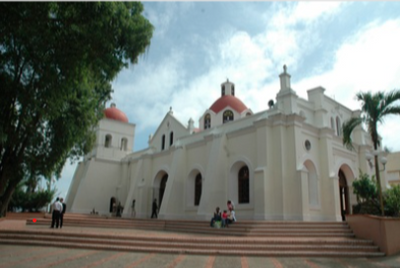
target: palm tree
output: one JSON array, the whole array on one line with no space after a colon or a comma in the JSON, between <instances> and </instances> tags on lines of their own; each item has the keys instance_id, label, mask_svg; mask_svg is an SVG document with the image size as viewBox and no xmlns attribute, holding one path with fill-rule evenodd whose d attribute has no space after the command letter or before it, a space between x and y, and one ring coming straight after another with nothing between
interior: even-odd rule
<instances>
[{"instance_id":1,"label":"palm tree","mask_svg":"<svg viewBox=\"0 0 400 268\"><path fill-rule=\"evenodd\" d=\"M343 144L347 146L350 149L354 149L352 144L351 133L359 124L365 124L371 137L375 152L380 145L380 141L377 129L379 123L383 123L384 117L391 114L400 115L400 90L394 90L386 93L380 91L373 94L370 92L359 92L356 96L357 100L362 102L362 111L360 117L354 117L344 122L342 127L343 131ZM380 174L378 162L378 155L374 153L375 169L375 174L377 179L380 208L383 217L384 213L382 197L382 192L380 180Z\"/></svg>"}]
</instances>

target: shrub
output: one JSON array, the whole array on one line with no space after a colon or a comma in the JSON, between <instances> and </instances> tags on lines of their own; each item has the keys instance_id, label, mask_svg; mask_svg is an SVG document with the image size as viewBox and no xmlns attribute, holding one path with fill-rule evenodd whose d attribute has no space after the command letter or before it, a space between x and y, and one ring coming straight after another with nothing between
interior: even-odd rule
<instances>
[{"instance_id":1,"label":"shrub","mask_svg":"<svg viewBox=\"0 0 400 268\"><path fill-rule=\"evenodd\" d=\"M9 211L23 211L36 212L45 207L49 204L55 195L56 189L50 190L36 190L32 192L24 190L24 184L22 183L18 185L10 201L8 208Z\"/></svg>"},{"instance_id":2,"label":"shrub","mask_svg":"<svg viewBox=\"0 0 400 268\"><path fill-rule=\"evenodd\" d=\"M362 203L368 201L377 197L377 186L373 175L371 179L370 178L368 174L364 173L360 170L360 178L352 182L353 189L353 193L356 194L358 203Z\"/></svg>"},{"instance_id":3,"label":"shrub","mask_svg":"<svg viewBox=\"0 0 400 268\"><path fill-rule=\"evenodd\" d=\"M399 217L400 215L400 185L396 185L386 191L384 197L385 195L385 207L388 215L393 216Z\"/></svg>"},{"instance_id":4,"label":"shrub","mask_svg":"<svg viewBox=\"0 0 400 268\"><path fill-rule=\"evenodd\" d=\"M371 179L367 173L363 173L360 169L360 174L359 178L352 183L353 189L353 193L357 196L357 200L358 204L353 207L353 214L365 214L380 215L380 211L379 204L377 197L377 187L376 182L373 175Z\"/></svg>"}]
</instances>

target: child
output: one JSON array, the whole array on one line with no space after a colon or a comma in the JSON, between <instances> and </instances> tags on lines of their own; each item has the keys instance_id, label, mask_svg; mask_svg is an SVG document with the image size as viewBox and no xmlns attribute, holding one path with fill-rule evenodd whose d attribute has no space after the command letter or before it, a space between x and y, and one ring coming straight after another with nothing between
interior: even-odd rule
<instances>
[{"instance_id":1,"label":"child","mask_svg":"<svg viewBox=\"0 0 400 268\"><path fill-rule=\"evenodd\" d=\"M222 216L222 227L227 227L228 229L228 220L227 222L228 217L227 210L224 210Z\"/></svg>"}]
</instances>

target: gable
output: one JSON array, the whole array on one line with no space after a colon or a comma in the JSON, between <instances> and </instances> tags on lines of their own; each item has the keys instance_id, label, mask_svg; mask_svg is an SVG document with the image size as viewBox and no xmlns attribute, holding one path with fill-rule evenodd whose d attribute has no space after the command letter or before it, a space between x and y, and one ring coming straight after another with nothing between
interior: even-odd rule
<instances>
[{"instance_id":1,"label":"gable","mask_svg":"<svg viewBox=\"0 0 400 268\"><path fill-rule=\"evenodd\" d=\"M176 140L182 137L191 134L188 128L184 126L181 122L174 117L169 111L160 124L152 138L150 142L149 146L155 148L156 151L166 150L173 146ZM164 142L164 147L163 145Z\"/></svg>"}]
</instances>

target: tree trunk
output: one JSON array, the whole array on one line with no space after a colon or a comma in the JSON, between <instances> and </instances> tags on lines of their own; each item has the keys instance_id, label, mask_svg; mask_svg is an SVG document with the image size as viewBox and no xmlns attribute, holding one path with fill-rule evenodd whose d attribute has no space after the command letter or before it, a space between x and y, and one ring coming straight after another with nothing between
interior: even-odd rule
<instances>
[{"instance_id":1,"label":"tree trunk","mask_svg":"<svg viewBox=\"0 0 400 268\"><path fill-rule=\"evenodd\" d=\"M374 155L375 165L375 171L378 187L378 192L380 205L381 215L384 216L384 210L383 203L382 192L380 178L380 172L379 168L378 155Z\"/></svg>"},{"instance_id":2,"label":"tree trunk","mask_svg":"<svg viewBox=\"0 0 400 268\"><path fill-rule=\"evenodd\" d=\"M6 216L7 208L8 210L8 205L14 192L16 187L18 184L22 179L16 178L17 177L12 178L11 172L7 172L10 170L8 169L3 169L3 171L2 175L0 178L3 182L9 181L4 185L5 190L4 188L0 193L0 216Z\"/></svg>"},{"instance_id":3,"label":"tree trunk","mask_svg":"<svg viewBox=\"0 0 400 268\"><path fill-rule=\"evenodd\" d=\"M7 211L9 202L10 202L13 192L14 194L15 186L11 185L9 185L2 196L0 198L0 216L4 216L5 218ZM9 183L12 184L14 183Z\"/></svg>"}]
</instances>

